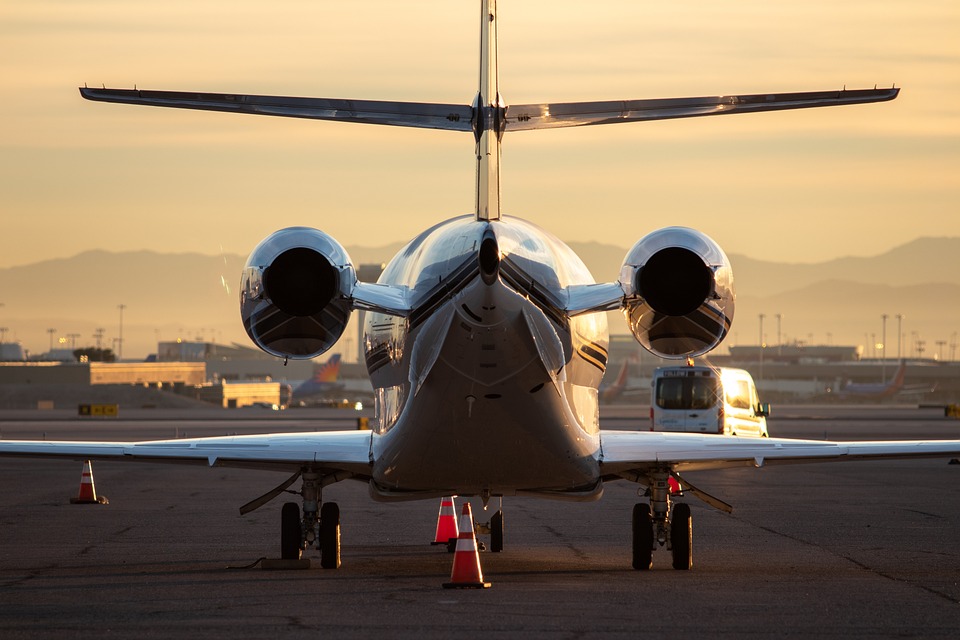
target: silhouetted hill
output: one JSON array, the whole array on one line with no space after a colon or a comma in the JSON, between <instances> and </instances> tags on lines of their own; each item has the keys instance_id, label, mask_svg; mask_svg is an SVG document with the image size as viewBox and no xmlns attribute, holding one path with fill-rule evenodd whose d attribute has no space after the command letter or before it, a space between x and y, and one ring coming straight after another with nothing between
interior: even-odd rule
<instances>
[{"instance_id":1,"label":"silhouetted hill","mask_svg":"<svg viewBox=\"0 0 960 640\"><path fill-rule=\"evenodd\" d=\"M157 340L215 338L220 342L249 344L239 321L237 288L245 257L237 255L162 254L148 251L126 252L90 251L70 257L0 270L0 326L8 327L7 340L18 340L33 352L46 352L49 342L48 328L56 329L55 338L77 333L76 346L92 345L95 328L106 328L104 346L111 347L119 331L119 304L124 304L124 350L126 357L154 352ZM829 332L834 343L863 344L865 334L880 332L879 314L888 313L888 343L897 330L891 326L893 314L906 314L905 332L919 331L932 344L934 340L948 340L960 327L960 238L920 238L876 257L844 258L816 264L779 264L731 254L738 294L737 315L732 337L743 344L757 342L759 312L770 317L765 327L768 342L775 339L774 314L783 314L784 335L824 343ZM627 248L608 244L572 242L571 247L577 251L598 281L615 280ZM386 262L403 246L396 243L387 246L347 248L356 264ZM610 328L615 332L625 332L622 320L614 317Z\"/></svg>"},{"instance_id":2,"label":"silhouetted hill","mask_svg":"<svg viewBox=\"0 0 960 640\"><path fill-rule=\"evenodd\" d=\"M820 282L838 280L868 284L884 284L900 286L933 282L950 282L960 284L960 238L942 238L924 237L907 243L878 256L866 257L847 257L814 264L789 264L755 260L741 255L729 255L733 267L737 290L752 295L769 295L801 288Z\"/></svg>"}]
</instances>

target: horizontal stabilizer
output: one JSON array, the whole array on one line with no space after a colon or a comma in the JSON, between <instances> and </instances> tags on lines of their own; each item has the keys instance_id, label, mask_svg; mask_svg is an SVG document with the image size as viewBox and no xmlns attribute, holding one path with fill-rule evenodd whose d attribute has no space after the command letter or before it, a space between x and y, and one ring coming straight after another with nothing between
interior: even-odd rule
<instances>
[{"instance_id":1,"label":"horizontal stabilizer","mask_svg":"<svg viewBox=\"0 0 960 640\"><path fill-rule=\"evenodd\" d=\"M302 118L461 131L472 131L472 108L467 105L338 99L163 91L97 88L82 87L79 91L84 98L95 101L190 109Z\"/></svg>"},{"instance_id":2,"label":"horizontal stabilizer","mask_svg":"<svg viewBox=\"0 0 960 640\"><path fill-rule=\"evenodd\" d=\"M889 101L897 97L899 88L885 89L847 90L834 91L679 98L512 105L507 108L505 130L513 131L693 117L739 113L795 109Z\"/></svg>"}]
</instances>

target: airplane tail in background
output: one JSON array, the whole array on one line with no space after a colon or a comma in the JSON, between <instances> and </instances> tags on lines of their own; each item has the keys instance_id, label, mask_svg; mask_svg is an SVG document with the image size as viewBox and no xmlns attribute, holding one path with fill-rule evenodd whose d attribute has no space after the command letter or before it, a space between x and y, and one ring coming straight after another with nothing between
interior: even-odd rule
<instances>
[{"instance_id":1,"label":"airplane tail in background","mask_svg":"<svg viewBox=\"0 0 960 640\"><path fill-rule=\"evenodd\" d=\"M338 353L332 355L325 363L315 366L314 370L313 381L323 383L331 383L336 382L339 378L341 366L341 355Z\"/></svg>"},{"instance_id":2,"label":"airplane tail in background","mask_svg":"<svg viewBox=\"0 0 960 640\"><path fill-rule=\"evenodd\" d=\"M617 378L612 384L600 390L600 399L604 402L610 402L616 399L626 390L628 381L630 360L625 360L622 365Z\"/></svg>"},{"instance_id":3,"label":"airplane tail in background","mask_svg":"<svg viewBox=\"0 0 960 640\"><path fill-rule=\"evenodd\" d=\"M332 355L325 363L315 365L312 377L293 389L292 399L300 403L311 401L325 396L332 393L337 393L344 387L344 383L340 381L341 355L337 353Z\"/></svg>"},{"instance_id":4,"label":"airplane tail in background","mask_svg":"<svg viewBox=\"0 0 960 640\"><path fill-rule=\"evenodd\" d=\"M906 370L906 360L901 359L897 370L892 381L890 383L893 388L899 390L904 386Z\"/></svg>"}]
</instances>

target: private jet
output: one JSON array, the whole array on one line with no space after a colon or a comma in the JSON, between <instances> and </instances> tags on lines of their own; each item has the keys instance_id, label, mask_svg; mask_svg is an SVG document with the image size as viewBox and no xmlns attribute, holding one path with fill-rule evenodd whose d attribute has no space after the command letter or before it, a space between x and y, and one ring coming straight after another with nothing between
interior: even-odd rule
<instances>
[{"instance_id":1,"label":"private jet","mask_svg":"<svg viewBox=\"0 0 960 640\"><path fill-rule=\"evenodd\" d=\"M505 104L498 81L496 0L481 0L479 91L471 104L445 104L81 87L82 97L93 101L449 130L472 135L476 148L475 212L439 222L415 237L390 261L377 283L357 281L356 266L338 241L318 228L290 227L273 232L252 251L241 275L240 315L251 341L280 359L318 357L338 342L353 311L365 311L364 358L375 393L375 415L370 431L288 433L139 442L0 442L0 455L188 463L290 473L285 483L241 508L242 514L264 505L300 480L299 499L281 508L281 556L292 560L314 547L324 568L340 567L340 510L336 502L323 502L323 489L346 480L365 483L374 501L433 499L453 495L500 501L491 523L496 552L503 549L503 498L522 496L578 501L599 500L607 482L636 482L641 499L632 511L632 566L639 570L651 569L655 549L667 547L674 567L685 571L693 566L691 510L682 498L689 494L728 512L731 506L692 485L681 473L702 469L897 457L951 457L960 454L960 441L834 442L600 429L598 391L608 360L607 310L621 310L635 340L656 356L683 360L710 352L729 334L735 306L733 274L726 254L710 237L689 228L669 227L648 233L627 252L619 272L598 283L569 246L529 221L501 214L501 143L507 132L870 103L896 99L898 88L562 103Z\"/></svg>"}]
</instances>

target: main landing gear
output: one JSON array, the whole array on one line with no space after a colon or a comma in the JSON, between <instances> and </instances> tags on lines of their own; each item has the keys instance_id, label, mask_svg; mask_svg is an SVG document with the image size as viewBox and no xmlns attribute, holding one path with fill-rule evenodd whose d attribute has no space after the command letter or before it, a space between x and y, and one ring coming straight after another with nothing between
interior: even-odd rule
<instances>
[{"instance_id":1,"label":"main landing gear","mask_svg":"<svg viewBox=\"0 0 960 640\"><path fill-rule=\"evenodd\" d=\"M302 498L302 517L300 507L296 502L284 503L281 512L281 559L298 560L305 549L314 546L321 552L321 566L326 569L337 569L341 566L340 545L340 518L338 505L333 502L322 503L318 511L320 503L320 476L314 471L306 470L302 472L303 484L300 494Z\"/></svg>"},{"instance_id":2,"label":"main landing gear","mask_svg":"<svg viewBox=\"0 0 960 640\"><path fill-rule=\"evenodd\" d=\"M490 544L489 551L496 553L502 552L504 543L504 530L503 499L501 495L499 498L499 509L493 514L488 522L482 522L474 521L474 530L476 535L490 535ZM489 490L484 490L480 495L483 502L483 508L486 512L491 496ZM478 543L481 550L486 550L482 543ZM450 551L454 551L455 545L451 545Z\"/></svg>"},{"instance_id":3,"label":"main landing gear","mask_svg":"<svg viewBox=\"0 0 960 640\"><path fill-rule=\"evenodd\" d=\"M692 550L692 525L690 507L685 503L672 503L671 498L670 473L666 471L657 471L648 476L648 494L650 498L650 504L638 503L633 507L632 542L632 567L637 570L648 570L652 568L652 555L654 548L666 546L672 553L672 564L674 569L689 570L693 567Z\"/></svg>"},{"instance_id":4,"label":"main landing gear","mask_svg":"<svg viewBox=\"0 0 960 640\"><path fill-rule=\"evenodd\" d=\"M485 523L475 522L475 533L481 535L486 534L490 534L490 544L489 551L496 553L502 552L504 543L504 520L502 508L502 499L501 502L501 509L495 512L491 517L490 521Z\"/></svg>"}]
</instances>

